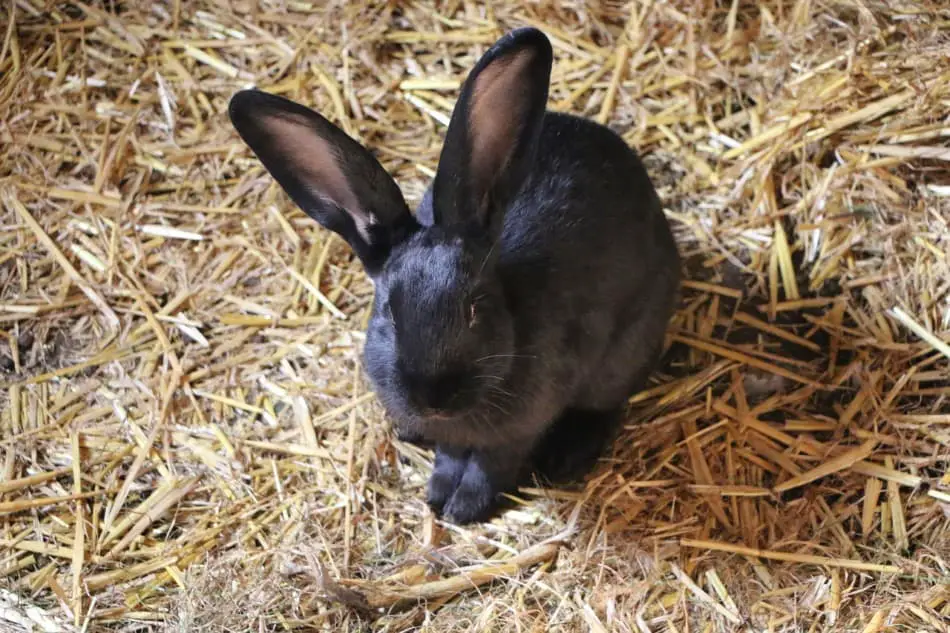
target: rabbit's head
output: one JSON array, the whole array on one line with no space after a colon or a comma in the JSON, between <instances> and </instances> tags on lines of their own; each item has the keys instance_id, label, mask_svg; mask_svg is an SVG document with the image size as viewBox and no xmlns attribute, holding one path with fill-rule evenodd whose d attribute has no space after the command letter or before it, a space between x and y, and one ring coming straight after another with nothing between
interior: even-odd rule
<instances>
[{"instance_id":1,"label":"rabbit's head","mask_svg":"<svg viewBox=\"0 0 950 633\"><path fill-rule=\"evenodd\" d=\"M536 29L519 29L506 35L480 59L462 87L447 133L435 180L422 203L417 217L411 214L395 182L367 150L316 112L280 97L254 90L238 92L228 108L232 123L269 172L303 211L347 241L374 282L376 294L364 352L366 368L385 407L396 417L409 422L462 419L469 415L475 401L490 403L512 366L517 325L509 309L512 289L502 286L499 242L505 217L530 171L545 110L552 59L551 43ZM531 241L532 235L506 235L506 241Z\"/></svg>"}]
</instances>

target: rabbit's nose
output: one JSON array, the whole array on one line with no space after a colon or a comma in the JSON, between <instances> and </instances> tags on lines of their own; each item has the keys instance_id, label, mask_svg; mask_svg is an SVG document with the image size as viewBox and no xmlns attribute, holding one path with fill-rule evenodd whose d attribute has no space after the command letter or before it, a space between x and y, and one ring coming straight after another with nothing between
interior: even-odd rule
<instances>
[{"instance_id":1,"label":"rabbit's nose","mask_svg":"<svg viewBox=\"0 0 950 633\"><path fill-rule=\"evenodd\" d=\"M459 372L442 372L434 374L403 374L403 380L407 390L410 403L419 413L436 418L442 416L446 417L450 413L464 405L465 386L464 375Z\"/></svg>"},{"instance_id":2,"label":"rabbit's nose","mask_svg":"<svg viewBox=\"0 0 950 633\"><path fill-rule=\"evenodd\" d=\"M439 409L423 409L421 412L424 417L434 420L448 420L452 418L452 416L443 410Z\"/></svg>"},{"instance_id":3,"label":"rabbit's nose","mask_svg":"<svg viewBox=\"0 0 950 633\"><path fill-rule=\"evenodd\" d=\"M436 416L444 411L451 403L453 394L446 386L438 383L430 383L420 387L417 393L418 403L421 409L428 415Z\"/></svg>"},{"instance_id":4,"label":"rabbit's nose","mask_svg":"<svg viewBox=\"0 0 950 633\"><path fill-rule=\"evenodd\" d=\"M414 406L424 415L435 418L445 415L454 400L455 392L451 385L441 380L420 380L410 387L410 397Z\"/></svg>"}]
</instances>

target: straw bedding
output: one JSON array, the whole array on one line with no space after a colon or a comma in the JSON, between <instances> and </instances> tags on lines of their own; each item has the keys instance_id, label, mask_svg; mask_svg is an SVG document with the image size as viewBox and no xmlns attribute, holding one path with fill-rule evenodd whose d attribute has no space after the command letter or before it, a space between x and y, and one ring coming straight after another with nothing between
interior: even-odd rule
<instances>
[{"instance_id":1,"label":"straw bedding","mask_svg":"<svg viewBox=\"0 0 950 633\"><path fill-rule=\"evenodd\" d=\"M0 21L0 598L0 629L14 631L508 630L513 631L950 631L950 380L950 174L950 12L937 0L721 0L475 3L467 0L383 2L173 0L89 3L7 0ZM681 306L670 328L668 355L648 390L632 398L625 434L582 488L520 491L516 508L489 524L463 529L433 521L422 500L431 455L395 440L359 369L358 353L372 289L347 247L293 208L233 133L224 113L231 93L251 83L314 106L372 148L415 203L434 168L459 81L478 55L508 27L541 25L556 45L551 107L606 121L645 156L677 234L687 267Z\"/></svg>"}]
</instances>

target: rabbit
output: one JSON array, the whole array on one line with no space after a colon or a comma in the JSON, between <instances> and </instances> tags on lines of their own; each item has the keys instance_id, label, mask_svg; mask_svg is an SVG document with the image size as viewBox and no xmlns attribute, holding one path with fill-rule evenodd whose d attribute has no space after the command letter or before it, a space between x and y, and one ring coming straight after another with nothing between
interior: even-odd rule
<instances>
[{"instance_id":1,"label":"rabbit","mask_svg":"<svg viewBox=\"0 0 950 633\"><path fill-rule=\"evenodd\" d=\"M515 490L528 473L558 483L586 475L615 436L629 397L642 388L658 363L680 285L680 254L657 194L637 154L610 128L577 116L546 110L554 51L546 34L527 26L508 32L481 57L463 84L448 126L435 177L413 215L395 182L370 152L319 114L297 103L250 88L233 95L228 114L237 132L298 207L322 226L341 235L359 258L375 289L361 361L372 387L398 434L435 445L434 467L428 482L427 501L437 516L459 525L487 521L498 511L501 494Z\"/></svg>"}]
</instances>

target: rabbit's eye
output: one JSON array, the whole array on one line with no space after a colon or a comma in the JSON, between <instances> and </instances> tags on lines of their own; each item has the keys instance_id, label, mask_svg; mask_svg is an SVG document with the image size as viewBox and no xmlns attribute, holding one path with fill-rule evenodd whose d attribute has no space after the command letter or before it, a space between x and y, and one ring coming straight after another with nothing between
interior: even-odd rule
<instances>
[{"instance_id":1,"label":"rabbit's eye","mask_svg":"<svg viewBox=\"0 0 950 633\"><path fill-rule=\"evenodd\" d=\"M472 301L469 306L469 314L468 325L471 330L476 325L477 321L477 301Z\"/></svg>"},{"instance_id":2,"label":"rabbit's eye","mask_svg":"<svg viewBox=\"0 0 950 633\"><path fill-rule=\"evenodd\" d=\"M478 321L478 304L486 296L483 294L473 298L469 304L468 325L470 329L475 327Z\"/></svg>"}]
</instances>

